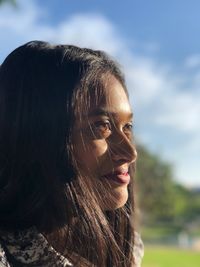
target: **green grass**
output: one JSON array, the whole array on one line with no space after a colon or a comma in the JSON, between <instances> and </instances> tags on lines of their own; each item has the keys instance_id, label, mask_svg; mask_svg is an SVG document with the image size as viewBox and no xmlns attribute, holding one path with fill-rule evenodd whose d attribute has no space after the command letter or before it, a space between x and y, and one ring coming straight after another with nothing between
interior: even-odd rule
<instances>
[{"instance_id":1,"label":"green grass","mask_svg":"<svg viewBox=\"0 0 200 267\"><path fill-rule=\"evenodd\" d=\"M191 251L187 250L183 250L175 248L163 247L147 247L149 246L145 247L145 253L142 264L142 267L200 267L200 253L198 252Z\"/></svg>"}]
</instances>

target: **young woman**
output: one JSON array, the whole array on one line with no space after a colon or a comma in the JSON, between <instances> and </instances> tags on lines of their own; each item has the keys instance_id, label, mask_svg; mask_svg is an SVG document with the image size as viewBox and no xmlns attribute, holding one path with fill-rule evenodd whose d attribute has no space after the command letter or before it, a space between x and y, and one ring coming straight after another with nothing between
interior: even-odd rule
<instances>
[{"instance_id":1,"label":"young woman","mask_svg":"<svg viewBox=\"0 0 200 267\"><path fill-rule=\"evenodd\" d=\"M128 267L139 266L143 252L142 243L138 235L134 230L133 174L137 154L132 141L132 113L123 76L116 63L103 52L66 45L51 45L45 42L33 41L22 46L13 51L5 60L0 68L0 266L25 266L29 267L38 266L69 266Z\"/></svg>"}]
</instances>

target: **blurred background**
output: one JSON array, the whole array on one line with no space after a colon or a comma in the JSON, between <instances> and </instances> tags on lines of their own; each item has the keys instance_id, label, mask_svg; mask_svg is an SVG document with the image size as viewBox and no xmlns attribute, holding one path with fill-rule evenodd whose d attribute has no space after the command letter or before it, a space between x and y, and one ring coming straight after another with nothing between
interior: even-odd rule
<instances>
[{"instance_id":1,"label":"blurred background","mask_svg":"<svg viewBox=\"0 0 200 267\"><path fill-rule=\"evenodd\" d=\"M0 64L11 51L22 44L31 40L43 40L55 43L64 43L104 50L120 62L121 67L125 74L135 121L134 131L139 155L137 169L137 195L139 222L139 229L145 244L145 254L142 267L200 267L200 139L200 125L199 121L200 111L200 1L196 0L170 0L166 1L158 0L145 1L131 0L118 1L104 0L15 0L0 0Z\"/></svg>"}]
</instances>

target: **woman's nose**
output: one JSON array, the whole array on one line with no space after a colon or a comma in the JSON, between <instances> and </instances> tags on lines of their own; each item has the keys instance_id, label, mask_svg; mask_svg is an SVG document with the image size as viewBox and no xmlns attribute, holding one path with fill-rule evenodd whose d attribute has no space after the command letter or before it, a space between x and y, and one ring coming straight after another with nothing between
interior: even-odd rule
<instances>
[{"instance_id":1,"label":"woman's nose","mask_svg":"<svg viewBox=\"0 0 200 267\"><path fill-rule=\"evenodd\" d=\"M124 133L118 133L109 143L109 148L111 155L112 160L117 161L122 161L125 163L132 163L136 161L137 157L137 152L135 146Z\"/></svg>"}]
</instances>

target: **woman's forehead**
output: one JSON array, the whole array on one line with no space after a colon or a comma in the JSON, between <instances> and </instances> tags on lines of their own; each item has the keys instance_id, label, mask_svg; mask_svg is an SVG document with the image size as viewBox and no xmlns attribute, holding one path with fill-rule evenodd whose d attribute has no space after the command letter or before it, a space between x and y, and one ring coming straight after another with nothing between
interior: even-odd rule
<instances>
[{"instance_id":1,"label":"woman's forehead","mask_svg":"<svg viewBox=\"0 0 200 267\"><path fill-rule=\"evenodd\" d=\"M91 97L92 104L91 102L91 109L95 110L98 109L106 109L110 111L111 114L117 110L123 110L127 112L131 110L130 105L127 93L122 85L116 78L112 77L105 84L103 88L102 87L101 97L100 97L98 102L93 101Z\"/></svg>"},{"instance_id":2,"label":"woman's forehead","mask_svg":"<svg viewBox=\"0 0 200 267\"><path fill-rule=\"evenodd\" d=\"M127 94L125 90L121 84L116 78L113 78L108 80L101 89L99 93L99 95L95 95L95 94L94 90L90 95L89 99L87 99L87 103L83 103L82 111L80 115L82 120L85 117L106 116L117 116L118 114L122 114L127 116L128 117L132 117L132 113L131 108Z\"/></svg>"}]
</instances>

